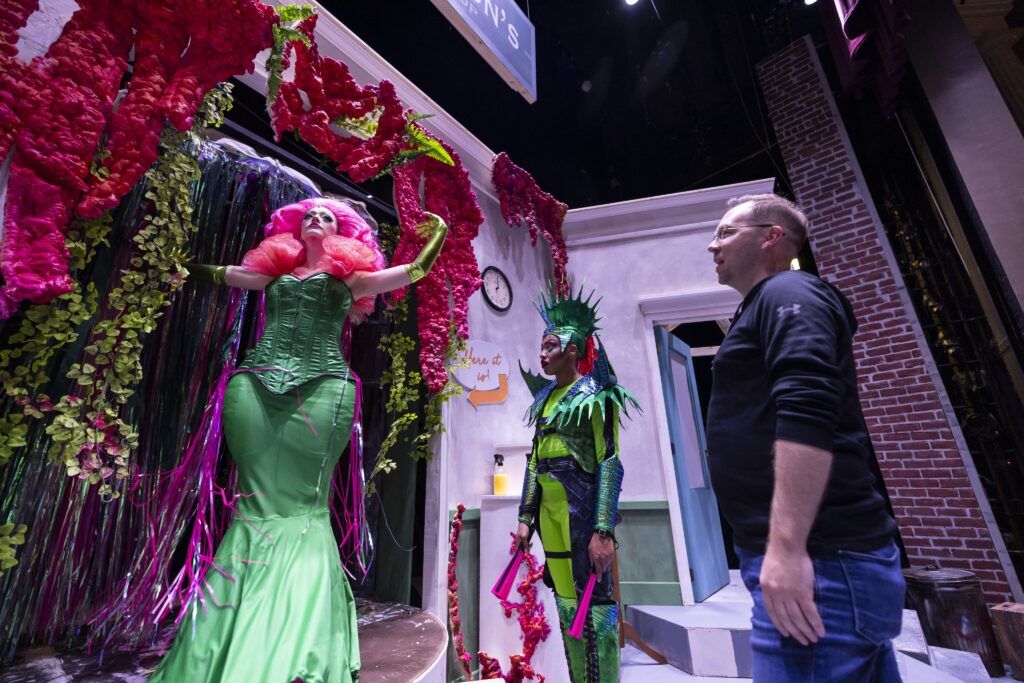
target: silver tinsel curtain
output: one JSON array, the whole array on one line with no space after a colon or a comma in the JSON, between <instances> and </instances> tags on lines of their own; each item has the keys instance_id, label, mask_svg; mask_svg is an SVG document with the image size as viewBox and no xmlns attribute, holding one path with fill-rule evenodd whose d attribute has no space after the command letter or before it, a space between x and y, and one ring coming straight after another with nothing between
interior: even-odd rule
<instances>
[{"instance_id":1,"label":"silver tinsel curtain","mask_svg":"<svg viewBox=\"0 0 1024 683\"><path fill-rule=\"evenodd\" d=\"M92 606L122 580L137 554L146 526L143 509L129 498L103 502L95 489L65 475L64 466L51 464L46 455L50 445L42 419L29 430L29 446L20 450L0 472L0 522L28 522L26 541L18 553L20 563L0 578L0 665L10 659L21 640L75 639ZM224 288L189 284L180 292L147 340L143 358L144 378L130 407L140 432L140 446L133 459L141 472L152 473L174 467L188 437L196 430L206 400L232 345L250 337L255 306L243 295ZM203 172L191 190L197 232L190 248L193 261L237 265L244 253L258 242L271 213L283 205L319 194L314 187L269 162L206 141L194 149ZM117 270L132 250L131 236L143 225L143 216L151 210L143 180L117 208L109 246L97 258L86 276L103 295ZM79 343L66 349L55 362L52 386L43 389L51 396L63 395L65 369L78 359L93 321L80 330ZM154 479L143 478L134 500L141 500Z\"/></svg>"}]
</instances>

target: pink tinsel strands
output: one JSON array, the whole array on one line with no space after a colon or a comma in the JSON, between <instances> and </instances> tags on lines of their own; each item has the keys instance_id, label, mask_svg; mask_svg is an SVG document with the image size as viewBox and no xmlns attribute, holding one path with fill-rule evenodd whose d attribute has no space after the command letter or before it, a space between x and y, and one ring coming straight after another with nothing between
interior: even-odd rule
<instances>
[{"instance_id":1,"label":"pink tinsel strands","mask_svg":"<svg viewBox=\"0 0 1024 683\"><path fill-rule=\"evenodd\" d=\"M448 225L449 231L445 245L428 276L417 287L421 371L429 390L437 394L447 383L445 359L452 331L461 339L468 339L468 299L480 286L479 270L471 241L477 236L483 216L470 185L469 176L455 151L442 141L442 145L456 163L453 167L425 156L393 169L395 204L402 228L402 236L393 258L394 264L412 261L426 240L416 232L416 226L425 219L424 210L439 215ZM421 205L419 189L422 179L424 200ZM392 295L399 300L405 291L397 291ZM449 293L452 303L449 308Z\"/></svg>"},{"instance_id":2,"label":"pink tinsel strands","mask_svg":"<svg viewBox=\"0 0 1024 683\"><path fill-rule=\"evenodd\" d=\"M2 245L2 269L5 285L0 294L0 320L11 316L23 299L42 304L71 289L65 233L75 210L85 218L95 218L114 207L157 159L159 134L166 118L182 131L192 125L192 118L207 91L232 75L252 70L256 54L273 43L272 27L278 20L273 9L255 0L79 0L79 7L47 54L25 65L16 58L16 36L39 3L16 0L0 9L0 159L13 149ZM112 115L114 98L127 67L127 58L134 43L136 58L128 92L118 112ZM102 135L107 137L106 153L93 176L90 171Z\"/></svg>"},{"instance_id":3,"label":"pink tinsel strands","mask_svg":"<svg viewBox=\"0 0 1024 683\"><path fill-rule=\"evenodd\" d=\"M197 604L206 609L203 582L208 569L221 570L213 562L213 556L227 526L238 496L229 494L215 482L221 449L223 397L237 359L241 335L236 335L226 355L219 378L213 389L199 426L187 445L180 464L172 470L154 475L159 479L150 498L133 501L145 517L148 532L133 567L117 590L86 620L92 629L91 641L97 639L101 648L114 641L132 641L148 635L164 616L177 608L176 622L180 622L190 608ZM165 573L178 546L178 529L187 529L188 540L185 561L177 575L167 583ZM243 309L244 293L238 290L231 294L227 324L229 329ZM126 497L126 502L136 498L141 482L137 480L134 489Z\"/></svg>"},{"instance_id":4,"label":"pink tinsel strands","mask_svg":"<svg viewBox=\"0 0 1024 683\"><path fill-rule=\"evenodd\" d=\"M568 206L540 189L535 179L526 171L512 162L506 153L502 152L495 157L492 168L492 184L499 197L503 217L509 225L521 226L524 222L529 229L532 245L536 245L538 231L543 234L550 246L554 269L554 278L558 292L564 295L569 293L567 271L568 256L562 226Z\"/></svg>"},{"instance_id":5,"label":"pink tinsel strands","mask_svg":"<svg viewBox=\"0 0 1024 683\"><path fill-rule=\"evenodd\" d=\"M344 63L319 54L313 33L319 16L314 15L299 24L299 30L308 36L311 44L289 43L285 55L286 64L293 49L295 54L294 80L281 84L277 97L270 106L271 121L277 140L287 131L295 131L309 144L336 164L339 171L348 173L355 182L362 182L381 173L404 146L406 118L405 112L392 84L385 80L376 85L358 86ZM380 113L374 133L369 139L340 134L332 125L339 119L356 120L371 114L379 108ZM303 99L304 94L309 103L308 109Z\"/></svg>"},{"instance_id":6,"label":"pink tinsel strands","mask_svg":"<svg viewBox=\"0 0 1024 683\"><path fill-rule=\"evenodd\" d=\"M468 680L472 680L471 657L465 650L461 628L461 619L459 615L458 592L458 582L456 570L459 547L458 540L463 524L463 515L466 508L464 504L459 503L451 524L447 578L449 624L458 660Z\"/></svg>"}]
</instances>

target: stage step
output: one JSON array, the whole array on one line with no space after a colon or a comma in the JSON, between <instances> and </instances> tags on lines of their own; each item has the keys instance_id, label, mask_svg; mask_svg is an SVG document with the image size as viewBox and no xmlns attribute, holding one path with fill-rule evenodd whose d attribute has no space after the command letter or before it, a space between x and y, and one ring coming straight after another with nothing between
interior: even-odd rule
<instances>
[{"instance_id":1,"label":"stage step","mask_svg":"<svg viewBox=\"0 0 1024 683\"><path fill-rule=\"evenodd\" d=\"M668 606L632 605L627 607L626 617L647 644L664 654L669 664L660 666L638 651L631 655L626 676L627 662L624 655L623 681L633 680L638 682L749 679L752 675L750 653L750 617L752 602L749 594L740 582L739 571L730 571L730 583L701 604L686 606ZM906 682L952 683L961 679L930 666L929 649L925 641L917 615L913 610L904 610L903 630L894 642L901 670Z\"/></svg>"}]
</instances>

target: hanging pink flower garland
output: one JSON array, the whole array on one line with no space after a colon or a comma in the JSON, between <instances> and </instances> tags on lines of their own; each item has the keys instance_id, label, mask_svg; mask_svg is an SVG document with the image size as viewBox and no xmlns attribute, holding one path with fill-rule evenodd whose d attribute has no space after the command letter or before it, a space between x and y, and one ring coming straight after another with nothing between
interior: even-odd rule
<instances>
[{"instance_id":1,"label":"hanging pink flower garland","mask_svg":"<svg viewBox=\"0 0 1024 683\"><path fill-rule=\"evenodd\" d=\"M16 58L16 38L39 3L17 0L0 12L0 157L12 152L1 261L5 286L0 291L0 320L11 316L23 299L42 304L71 289L65 234L75 208L82 217L96 217L114 207L158 157L157 141L165 116L179 129L186 130L205 93L218 82L252 67L256 54L273 43L272 25L277 22L276 12L256 0L134 0L84 0L46 55L25 65ZM127 57L134 43L138 57L124 105L112 116L114 98L127 67ZM104 132L108 139L105 157L90 176L90 168ZM141 27L137 39L133 29Z\"/></svg>"},{"instance_id":2,"label":"hanging pink flower garland","mask_svg":"<svg viewBox=\"0 0 1024 683\"><path fill-rule=\"evenodd\" d=\"M271 121L277 140L285 131L295 131L316 150L336 163L339 171L348 173L355 182L362 182L381 173L404 146L406 114L392 84L384 79L379 85L358 86L344 62L320 55L313 35L318 15L313 15L299 24L298 30L309 38L309 46L299 42L290 42L284 56L286 66L292 49L295 53L295 79L281 84L276 98L270 105ZM372 136L366 139L353 135L339 135L331 126L341 119L356 120L380 113ZM308 109L303 100L303 93L309 102Z\"/></svg>"},{"instance_id":3,"label":"hanging pink flower garland","mask_svg":"<svg viewBox=\"0 0 1024 683\"><path fill-rule=\"evenodd\" d=\"M429 390L433 393L440 391L448 380L445 359L452 332L463 340L468 338L468 299L481 285L478 266L472 244L483 221L483 216L470 185L469 175L462 165L457 153L446 143L439 141L455 162L454 167L425 156L393 169L395 206L404 230L393 259L397 264L411 261L422 247L425 239L416 232L415 226L424 220L423 210L438 214L449 226L447 241L432 270L417 289L421 370ZM423 183L423 200L421 204L419 190L421 179ZM406 292L394 292L394 298L400 299ZM449 291L453 304L449 308Z\"/></svg>"},{"instance_id":4,"label":"hanging pink flower garland","mask_svg":"<svg viewBox=\"0 0 1024 683\"><path fill-rule=\"evenodd\" d=\"M157 159L160 133L166 118L177 130L188 131L204 95L219 83L237 74L253 72L255 55L273 44L272 27L279 21L274 9L255 0L176 0L172 2L137 1L139 29L135 39L135 68L126 96L111 119L107 132L106 155L90 188L77 207L77 213L85 218L94 218L113 208Z\"/></svg>"},{"instance_id":5,"label":"hanging pink flower garland","mask_svg":"<svg viewBox=\"0 0 1024 683\"><path fill-rule=\"evenodd\" d=\"M538 231L543 234L550 246L554 269L554 280L559 293L568 294L567 264L568 260L567 250L562 230L562 226L568 206L540 189L535 179L526 171L512 162L506 153L502 152L495 157L492 169L492 184L499 197L503 217L509 225L521 226L524 222L529 229L532 245L536 245Z\"/></svg>"},{"instance_id":6,"label":"hanging pink flower garland","mask_svg":"<svg viewBox=\"0 0 1024 683\"><path fill-rule=\"evenodd\" d=\"M115 0L83 0L58 40L50 48L46 56L37 58L25 67L18 66L0 80L0 100L3 104L4 152L12 153L1 256L4 286L0 293L0 320L11 316L23 298L41 304L73 288L67 272L68 253L64 237L75 201L85 189L89 166L110 112L131 43L131 13L118 11ZM25 17L26 4L13 19ZM18 64L17 57L10 55L9 62Z\"/></svg>"}]
</instances>

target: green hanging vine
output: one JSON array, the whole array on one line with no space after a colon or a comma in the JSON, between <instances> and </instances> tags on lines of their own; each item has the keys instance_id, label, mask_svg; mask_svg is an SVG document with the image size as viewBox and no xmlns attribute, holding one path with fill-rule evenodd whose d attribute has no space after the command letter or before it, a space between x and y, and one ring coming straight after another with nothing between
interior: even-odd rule
<instances>
[{"instance_id":1,"label":"green hanging vine","mask_svg":"<svg viewBox=\"0 0 1024 683\"><path fill-rule=\"evenodd\" d=\"M16 546L24 544L27 525L9 523L0 526L0 576L2 576L4 571L13 567L19 563L15 557Z\"/></svg>"},{"instance_id":2,"label":"green hanging vine","mask_svg":"<svg viewBox=\"0 0 1024 683\"><path fill-rule=\"evenodd\" d=\"M102 218L74 223L67 234L67 244L71 253L69 272L74 280L73 289L46 304L34 305L27 308L16 332L7 339L8 347L0 350L0 381L3 385L5 397L21 407L21 412L10 411L0 419L0 466L6 464L18 448L25 447L28 428L27 418L40 418L52 405L49 397L38 392L50 382L51 365L58 352L78 339L78 328L93 316L97 307L98 294L92 282L87 285L84 294L77 278L101 245L107 245L106 237L111 227L111 217L107 215Z\"/></svg>"},{"instance_id":3,"label":"green hanging vine","mask_svg":"<svg viewBox=\"0 0 1024 683\"><path fill-rule=\"evenodd\" d=\"M414 425L419 424L418 434L405 442L409 447L409 454L413 461L430 457L429 443L434 436L444 433L442 418L442 406L452 398L461 394L461 388L452 380L437 394L427 396L423 416L417 415L416 406L425 390L421 371L409 369L409 359L419 346L415 340L401 329L408 320L411 297L407 296L399 301L385 314L393 331L381 339L379 348L387 354L389 361L381 377L381 385L387 388L386 414L390 427L379 448L376 464L368 479L367 496L375 491L376 475L389 473L397 467L397 462L389 456L390 451L400 442L404 433ZM464 354L465 341L459 338L453 326L449 333L448 368L455 367ZM392 253L401 233L396 226L382 224L379 229L379 237L384 253Z\"/></svg>"},{"instance_id":4,"label":"green hanging vine","mask_svg":"<svg viewBox=\"0 0 1024 683\"><path fill-rule=\"evenodd\" d=\"M266 105L268 112L278 94L280 87L283 82L283 72L285 68L285 53L290 42L298 42L310 46L310 38L296 27L301 23L315 14L315 9L312 5L290 4L275 7L275 11L281 20L272 27L274 43L265 63L265 69L268 75Z\"/></svg>"},{"instance_id":5,"label":"green hanging vine","mask_svg":"<svg viewBox=\"0 0 1024 683\"><path fill-rule=\"evenodd\" d=\"M181 133L168 126L161 136L162 152L156 164L146 174L148 188L145 197L152 202L151 215L144 216L145 224L132 238L135 251L115 287L108 292L100 320L93 327L80 362L72 364L66 375L76 387L53 406L54 418L46 430L53 442L49 455L52 459L63 463L69 475L100 485L99 494L107 499L119 497L113 483L128 476L130 455L139 443L134 426L122 418L123 409L142 378L141 356L146 335L152 332L173 294L183 286L188 241L197 228L192 221L190 186L199 178L200 170L190 143L198 132L220 124L231 103L229 86L223 86L208 93L191 132Z\"/></svg>"}]
</instances>

